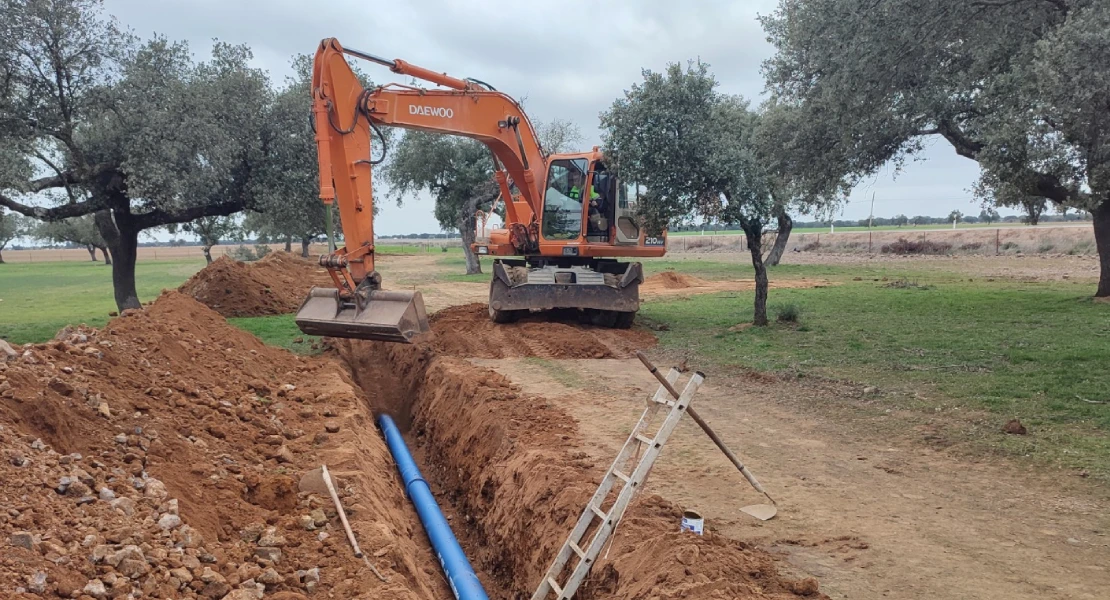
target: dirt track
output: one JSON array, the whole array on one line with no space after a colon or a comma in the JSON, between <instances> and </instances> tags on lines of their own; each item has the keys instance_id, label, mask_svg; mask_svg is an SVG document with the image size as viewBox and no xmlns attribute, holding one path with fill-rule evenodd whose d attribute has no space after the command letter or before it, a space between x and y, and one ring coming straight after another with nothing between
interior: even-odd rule
<instances>
[{"instance_id":1,"label":"dirt track","mask_svg":"<svg viewBox=\"0 0 1110 600\"><path fill-rule=\"evenodd\" d=\"M656 467L646 489L706 516L708 526L726 535L759 542L784 558L795 574L815 575L832 598L1102 598L1110 585L1110 572L1104 559L1110 551L1110 501L1105 492L1062 473L1034 474L1004 461L972 461L947 451L942 429L928 428L900 432L876 430L870 422L828 418L812 408L854 390L711 372L695 402L699 411L738 452L780 503L780 517L762 524L739 512L740 506L761 501L693 423L683 422ZM655 388L654 379L634 360L574 360L547 366L517 359L477 359L475 364L502 372L525 392L540 393L577 418L589 453L599 461L614 455L637 417L643 398Z\"/></svg>"}]
</instances>

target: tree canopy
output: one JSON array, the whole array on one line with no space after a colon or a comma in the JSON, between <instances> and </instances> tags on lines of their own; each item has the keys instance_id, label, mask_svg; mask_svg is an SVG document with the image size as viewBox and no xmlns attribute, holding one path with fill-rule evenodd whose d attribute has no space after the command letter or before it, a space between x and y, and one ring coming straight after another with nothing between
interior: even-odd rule
<instances>
[{"instance_id":1,"label":"tree canopy","mask_svg":"<svg viewBox=\"0 0 1110 600\"><path fill-rule=\"evenodd\" d=\"M775 206L771 188L773 183L758 155L756 136L758 116L741 97L720 93L707 64L691 62L688 66L673 63L663 72L643 71L643 81L634 85L601 116L606 156L623 179L644 186L647 193L640 197L638 208L650 232L659 232L671 222L695 212L738 223L747 235L757 282L754 323L766 325L767 274L763 264L761 240L764 226L772 216Z\"/></svg>"},{"instance_id":2,"label":"tree canopy","mask_svg":"<svg viewBox=\"0 0 1110 600\"><path fill-rule=\"evenodd\" d=\"M1110 3L1095 0L780 0L777 10L761 20L777 53L763 66L769 87L778 101L799 108L797 136L809 142L798 146L798 159L812 165L808 179L818 185L837 185L844 191L890 162L897 165L921 151L928 136L940 136L960 155L979 162L982 174L976 191L984 200L998 205L1023 206L1029 197L1044 198L1058 205L1092 211L1102 266L1098 295L1110 295L1110 109Z\"/></svg>"},{"instance_id":3,"label":"tree canopy","mask_svg":"<svg viewBox=\"0 0 1110 600\"><path fill-rule=\"evenodd\" d=\"M41 220L52 221L92 214L113 256L113 280L117 304L121 309L139 306L133 277L139 232L205 217L231 214L252 205L257 166L263 161L262 128L271 92L266 74L249 66L251 54L247 47L216 43L207 62L194 63L185 44L157 37L142 43L119 28L96 0L31 0L6 4L5 24L0 30L0 56L5 57L0 92L0 161L0 205ZM55 206L39 206L30 195L54 188L71 192Z\"/></svg>"},{"instance_id":4,"label":"tree canopy","mask_svg":"<svg viewBox=\"0 0 1110 600\"><path fill-rule=\"evenodd\" d=\"M85 247L89 251L91 260L96 261L95 253L97 249L101 250L106 265L110 265L111 261L106 242L100 234L96 224L94 215L86 215L55 221L49 221L39 222L29 230L33 237L54 242L78 244Z\"/></svg>"},{"instance_id":5,"label":"tree canopy","mask_svg":"<svg viewBox=\"0 0 1110 600\"><path fill-rule=\"evenodd\" d=\"M19 214L10 212L0 206L0 264L4 263L2 253L9 243L15 239L24 235L27 223L25 219Z\"/></svg>"}]
</instances>

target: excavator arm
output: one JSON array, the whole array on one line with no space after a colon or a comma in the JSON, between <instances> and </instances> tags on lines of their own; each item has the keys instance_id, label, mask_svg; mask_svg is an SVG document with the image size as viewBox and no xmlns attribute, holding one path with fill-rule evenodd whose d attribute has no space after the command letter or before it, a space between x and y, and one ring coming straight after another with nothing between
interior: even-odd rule
<instances>
[{"instance_id":1,"label":"excavator arm","mask_svg":"<svg viewBox=\"0 0 1110 600\"><path fill-rule=\"evenodd\" d=\"M503 198L513 198L507 186L510 177L520 194L505 203L509 223L531 223L541 204L536 172L541 172L545 160L533 127L518 103L509 96L478 83L438 74L399 60L386 60L355 50L345 49L334 39L323 40L315 58L313 81L313 113L315 118L320 178L320 198L326 203L337 202L348 247L336 254L346 258L351 285L356 285L373 272L372 129L384 125L474 138L489 147L495 159ZM346 59L348 54L388 66L397 74L408 75L451 88L428 90L396 84L366 90Z\"/></svg>"},{"instance_id":2,"label":"excavator arm","mask_svg":"<svg viewBox=\"0 0 1110 600\"><path fill-rule=\"evenodd\" d=\"M346 246L320 258L335 283L335 288L315 288L298 312L296 322L308 334L408 342L429 328L420 292L387 292L380 290L381 279L375 269L373 214L374 132L380 125L463 136L478 140L491 149L506 209L508 223L533 224L542 204L539 182L544 172L545 158L531 123L516 100L477 81L458 79L397 60L388 60L341 46L335 38L322 41L315 56L312 85L314 121L319 163L320 197L325 204L337 203ZM396 83L366 90L345 57L352 56L387 66L395 73L427 81L449 88L428 90ZM517 194L510 193L509 180L515 185Z\"/></svg>"}]
</instances>

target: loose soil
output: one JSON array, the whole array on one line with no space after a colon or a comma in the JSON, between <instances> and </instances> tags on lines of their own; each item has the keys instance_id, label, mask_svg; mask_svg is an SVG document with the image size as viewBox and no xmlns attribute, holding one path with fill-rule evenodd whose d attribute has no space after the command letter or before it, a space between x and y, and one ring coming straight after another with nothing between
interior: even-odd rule
<instances>
[{"instance_id":1,"label":"loose soil","mask_svg":"<svg viewBox=\"0 0 1110 600\"><path fill-rule=\"evenodd\" d=\"M490 321L487 304L472 303L443 309L429 317L434 335L428 346L437 353L455 356L494 358L513 356L547 358L607 358L632 356L635 350L655 345L656 339L649 331L638 328L626 330L596 328L577 324L573 315L567 317L567 322L551 321L559 318L560 314L550 312L533 316L512 324L496 324Z\"/></svg>"},{"instance_id":2,"label":"loose soil","mask_svg":"<svg viewBox=\"0 0 1110 600\"><path fill-rule=\"evenodd\" d=\"M334 286L325 270L312 261L284 252L271 252L259 261L247 263L236 261L226 256L220 257L190 278L179 288L180 292L192 297L226 317L242 317L287 314L297 310L313 286Z\"/></svg>"},{"instance_id":3,"label":"loose soil","mask_svg":"<svg viewBox=\"0 0 1110 600\"><path fill-rule=\"evenodd\" d=\"M447 596L434 558L416 532L420 527L400 488L388 454L347 371L330 359L304 359L260 343L256 338L228 325L218 314L183 294L169 291L144 310L127 311L101 329L66 329L50 343L24 346L9 360L0 359L0 524L0 597L17 597L23 591L51 597L116 598L135 592L159 598L256 598L265 592L288 592L287 600L321 587L343 598L424 598ZM329 499L297 492L299 475L325 462L333 469L363 548L391 581L382 583L350 551Z\"/></svg>"}]
</instances>

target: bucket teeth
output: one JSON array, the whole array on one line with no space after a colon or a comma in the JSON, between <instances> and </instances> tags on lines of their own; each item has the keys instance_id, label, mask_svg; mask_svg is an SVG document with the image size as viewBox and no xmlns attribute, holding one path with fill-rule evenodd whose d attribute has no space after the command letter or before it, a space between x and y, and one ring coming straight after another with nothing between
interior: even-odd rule
<instances>
[{"instance_id":1,"label":"bucket teeth","mask_svg":"<svg viewBox=\"0 0 1110 600\"><path fill-rule=\"evenodd\" d=\"M309 335L372 340L392 342L411 343L430 330L422 297L420 292L371 290L360 308L354 301L345 301L336 288L313 288L296 314L295 321L301 331Z\"/></svg>"}]
</instances>

